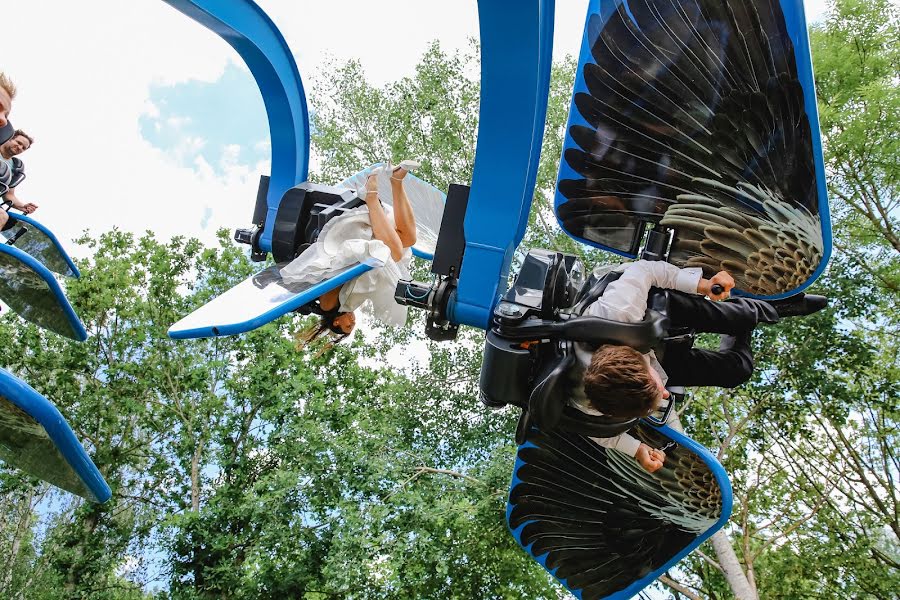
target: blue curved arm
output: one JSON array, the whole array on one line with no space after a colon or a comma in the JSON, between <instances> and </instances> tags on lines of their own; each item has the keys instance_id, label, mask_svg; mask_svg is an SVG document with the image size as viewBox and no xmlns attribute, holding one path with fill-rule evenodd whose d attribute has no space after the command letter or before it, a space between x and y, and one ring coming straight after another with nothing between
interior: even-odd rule
<instances>
[{"instance_id":1,"label":"blue curved arm","mask_svg":"<svg viewBox=\"0 0 900 600\"><path fill-rule=\"evenodd\" d=\"M776 297L786 297L806 289L823 274L830 260L833 244L833 233L828 200L827 180L824 161L821 131L808 29L803 0L781 0L787 30L794 46L798 76L804 91L804 108L809 118L819 202L818 206L824 244L823 255L817 268L804 284L793 291Z\"/></svg>"},{"instance_id":2,"label":"blue curved arm","mask_svg":"<svg viewBox=\"0 0 900 600\"><path fill-rule=\"evenodd\" d=\"M260 7L250 0L162 0L222 37L238 52L251 71L260 89L266 108L270 131L272 158L271 175L268 190L266 224L259 243L262 250L271 251L272 235L277 209L284 191L307 179L309 154L309 122L306 98L298 69L288 46L277 27Z\"/></svg>"},{"instance_id":3,"label":"blue curved arm","mask_svg":"<svg viewBox=\"0 0 900 600\"><path fill-rule=\"evenodd\" d=\"M457 292L447 309L453 322L486 329L489 325L493 308L504 290L513 253L524 236L536 180L546 115L552 59L554 0L533 0L511 3L507 0L478 0L482 64L479 127L472 184L464 226L466 245Z\"/></svg>"}]
</instances>

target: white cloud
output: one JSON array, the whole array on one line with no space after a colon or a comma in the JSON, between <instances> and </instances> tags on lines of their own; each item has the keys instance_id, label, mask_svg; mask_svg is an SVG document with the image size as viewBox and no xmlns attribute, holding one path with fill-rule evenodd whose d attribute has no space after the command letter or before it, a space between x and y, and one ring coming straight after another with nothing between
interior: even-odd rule
<instances>
[{"instance_id":1,"label":"white cloud","mask_svg":"<svg viewBox=\"0 0 900 600\"><path fill-rule=\"evenodd\" d=\"M142 114L152 118L159 118L161 113L158 106L150 100L148 99L144 102ZM157 122L157 128L159 125Z\"/></svg>"},{"instance_id":2,"label":"white cloud","mask_svg":"<svg viewBox=\"0 0 900 600\"><path fill-rule=\"evenodd\" d=\"M170 152L176 164L187 164L189 157L199 154L206 144L206 139L196 136L186 136L178 142Z\"/></svg>"},{"instance_id":3,"label":"white cloud","mask_svg":"<svg viewBox=\"0 0 900 600\"><path fill-rule=\"evenodd\" d=\"M175 116L171 117L167 117L165 121L167 126L175 129L179 129L184 127L192 122L191 118L186 116Z\"/></svg>"}]
</instances>

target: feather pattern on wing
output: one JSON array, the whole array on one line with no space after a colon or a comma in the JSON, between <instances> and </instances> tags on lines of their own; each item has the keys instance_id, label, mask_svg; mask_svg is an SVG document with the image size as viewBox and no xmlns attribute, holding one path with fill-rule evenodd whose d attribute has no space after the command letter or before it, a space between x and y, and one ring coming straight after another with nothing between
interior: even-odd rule
<instances>
[{"instance_id":1,"label":"feather pattern on wing","mask_svg":"<svg viewBox=\"0 0 900 600\"><path fill-rule=\"evenodd\" d=\"M804 90L798 79L795 55L779 0L626 0L611 10L605 9L589 18L587 35L593 62L585 62L580 74L584 84L574 98L574 108L588 125L572 124L563 160L581 178L561 178L557 190L563 200L556 209L565 229L580 237L624 251L632 251L640 220L663 223L677 231L669 261L682 266L700 266L709 274L722 269L732 270L739 288L762 296L787 292L809 280L824 256L810 120L804 109Z\"/></svg>"},{"instance_id":2,"label":"feather pattern on wing","mask_svg":"<svg viewBox=\"0 0 900 600\"><path fill-rule=\"evenodd\" d=\"M660 567L717 522L721 514L721 492L711 471L696 454L680 447L668 451L665 466L654 474L646 473L633 458L614 450L607 450L583 436L562 432L544 433L534 429L519 451L520 465L516 473L517 481L510 493L509 525L514 531L521 526L520 541L535 557L544 557L546 566L572 590L580 590L582 598L601 598L623 589ZM631 433L653 447L662 447L668 439L649 426L642 424Z\"/></svg>"}]
</instances>

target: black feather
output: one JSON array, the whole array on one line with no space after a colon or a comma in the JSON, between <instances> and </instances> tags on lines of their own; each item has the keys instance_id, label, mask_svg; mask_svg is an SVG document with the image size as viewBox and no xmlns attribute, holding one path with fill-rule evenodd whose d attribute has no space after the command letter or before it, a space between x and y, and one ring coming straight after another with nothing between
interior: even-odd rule
<instances>
[{"instance_id":1,"label":"black feather","mask_svg":"<svg viewBox=\"0 0 900 600\"><path fill-rule=\"evenodd\" d=\"M742 255L755 236L747 229L764 223L786 232L785 240L797 241L804 259L801 271L785 273L777 285L798 286L813 273L823 252L818 213L819 199L809 117L804 110L804 89L799 81L794 50L778 0L630 0L617 6L605 23L599 14L590 16L587 33L592 61L585 62L581 75L587 91L575 94L574 108L589 126L573 124L568 131L574 144L565 150L563 160L582 178L559 180L558 193L566 200L557 207L559 219L572 235L629 252L639 228L627 221L641 220L675 226L679 221L663 217L670 208L682 204L713 204L730 209L736 231L749 234L739 245ZM709 267L720 262L723 248L716 248L716 256L705 255L705 250L690 244L693 254L673 252L671 262ZM766 295L788 291L771 287L776 280L748 278L738 280L738 287ZM777 255L776 247L758 248L754 260ZM680 238L699 241L703 227ZM754 270L741 262L743 273ZM711 224L728 226L715 219Z\"/></svg>"},{"instance_id":2,"label":"black feather","mask_svg":"<svg viewBox=\"0 0 900 600\"><path fill-rule=\"evenodd\" d=\"M711 472L696 455L679 447L669 450L664 468L651 475L643 471L632 458L613 450L608 451L586 437L562 432L544 433L533 428L518 454L521 464L516 473L519 482L510 491L509 525L514 530L522 526L521 541L535 557L544 557L547 567L572 590L580 590L583 598L600 598L625 588L645 575L659 568L716 522L721 514L721 500L718 486ZM642 424L631 433L652 447L663 447L668 439L650 426Z\"/></svg>"}]
</instances>

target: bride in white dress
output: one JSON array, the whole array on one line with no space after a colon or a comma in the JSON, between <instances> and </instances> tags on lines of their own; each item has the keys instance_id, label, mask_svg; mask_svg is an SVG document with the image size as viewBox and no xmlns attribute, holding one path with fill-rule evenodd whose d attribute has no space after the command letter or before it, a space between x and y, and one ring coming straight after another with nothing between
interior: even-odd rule
<instances>
[{"instance_id":1,"label":"bride in white dress","mask_svg":"<svg viewBox=\"0 0 900 600\"><path fill-rule=\"evenodd\" d=\"M406 320L407 308L394 302L394 293L398 280L410 278L409 269L412 254L410 249L416 242L416 226L414 214L404 189L404 179L415 163L405 161L396 167L381 167L390 169L390 182L393 199L393 207L383 205L378 198L378 171L372 173L366 181L365 205L333 219L324 226L315 243L280 271L285 283L316 283L345 267L362 262L376 267L320 297L315 311L321 316L321 323L307 338L311 340L328 330L345 337L351 333L355 325L355 310L370 300L375 318L389 325L402 326Z\"/></svg>"}]
</instances>

